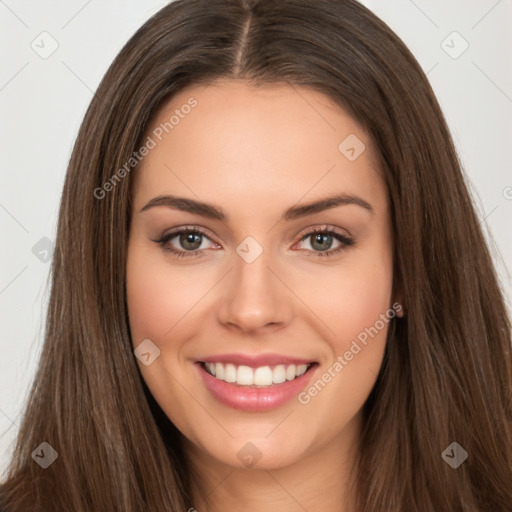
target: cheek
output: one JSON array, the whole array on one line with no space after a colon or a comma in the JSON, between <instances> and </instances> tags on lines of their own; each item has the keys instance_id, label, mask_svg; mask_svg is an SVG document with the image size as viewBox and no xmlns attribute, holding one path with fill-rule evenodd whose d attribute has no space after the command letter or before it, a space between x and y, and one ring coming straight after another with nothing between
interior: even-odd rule
<instances>
[{"instance_id":1,"label":"cheek","mask_svg":"<svg viewBox=\"0 0 512 512\"><path fill-rule=\"evenodd\" d=\"M367 267L360 272L353 271L350 276L344 277L340 287L344 288L344 293L340 295L337 301L333 301L330 313L336 322L336 330L344 334L343 338L349 337L354 338L365 329L375 324L381 314L385 314L389 309L392 301L391 296L392 280L389 272L385 266L378 266L372 269Z\"/></svg>"},{"instance_id":2,"label":"cheek","mask_svg":"<svg viewBox=\"0 0 512 512\"><path fill-rule=\"evenodd\" d=\"M160 356L149 366L139 365L144 381L156 400L169 417L180 430L186 430L189 422L187 407L187 396L182 396L183 391L177 383L186 381L187 376L181 373L181 366L178 362L186 339L190 336L189 312L206 291L198 279L190 280L184 271L171 266L164 255L159 255L134 243L128 250L126 286L130 329L134 348L148 338L160 348ZM171 367L176 378L171 378L169 371Z\"/></svg>"},{"instance_id":3,"label":"cheek","mask_svg":"<svg viewBox=\"0 0 512 512\"><path fill-rule=\"evenodd\" d=\"M360 269L354 266L349 273L341 273L330 281L335 292L329 295L331 300L323 299L324 308L322 316L331 331L327 339L330 349L326 359L322 360L323 366L322 371L298 397L299 403L316 416L317 424L324 425L324 437L328 439L339 434L341 427L352 421L365 402L375 384L384 356L388 329L394 315L390 310L391 302L392 274L391 259L385 259L378 264L372 265L361 265Z\"/></svg>"},{"instance_id":4,"label":"cheek","mask_svg":"<svg viewBox=\"0 0 512 512\"><path fill-rule=\"evenodd\" d=\"M363 404L374 384L384 357L387 333L394 314L390 308L393 302L391 294L393 281L392 270L392 252L384 237L380 244L375 244L374 249L351 255L350 262L347 257L347 269L331 274L329 281L329 293L323 294L318 293L314 303L320 307L319 314L330 328L329 341L330 348L329 361L324 361L325 369L331 372L326 376L311 393L315 396L326 382L330 391L324 392L318 402L328 407L331 402L339 402L342 406L335 414L339 421L345 420Z\"/></svg>"},{"instance_id":5,"label":"cheek","mask_svg":"<svg viewBox=\"0 0 512 512\"><path fill-rule=\"evenodd\" d=\"M175 268L167 263L165 255L156 255L141 248L135 247L128 251L127 272L127 298L129 315L133 341L136 346L144 338L152 339L158 344L187 314L208 288L201 285L201 279L191 279L183 269Z\"/></svg>"},{"instance_id":6,"label":"cheek","mask_svg":"<svg viewBox=\"0 0 512 512\"><path fill-rule=\"evenodd\" d=\"M391 293L393 280L392 273L392 258L387 247L382 247L375 253L375 257L365 254L352 254L350 261L346 260L340 270L329 274L329 279L325 280L326 286L318 287L310 299L319 317L323 319L329 328L333 346L338 351L345 350L345 346L367 328L371 327L380 319L382 314L388 313L392 303Z\"/></svg>"}]
</instances>

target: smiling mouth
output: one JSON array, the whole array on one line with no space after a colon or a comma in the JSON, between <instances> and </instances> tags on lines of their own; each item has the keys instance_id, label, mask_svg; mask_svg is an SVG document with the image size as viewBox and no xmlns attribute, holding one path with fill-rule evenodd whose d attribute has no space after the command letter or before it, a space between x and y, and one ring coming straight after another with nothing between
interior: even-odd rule
<instances>
[{"instance_id":1,"label":"smiling mouth","mask_svg":"<svg viewBox=\"0 0 512 512\"><path fill-rule=\"evenodd\" d=\"M229 363L222 363L200 362L201 365L208 374L219 380L239 386L256 387L267 387L295 380L305 374L316 363L302 364L299 365L289 364L268 365L254 368L244 365L237 365Z\"/></svg>"}]
</instances>

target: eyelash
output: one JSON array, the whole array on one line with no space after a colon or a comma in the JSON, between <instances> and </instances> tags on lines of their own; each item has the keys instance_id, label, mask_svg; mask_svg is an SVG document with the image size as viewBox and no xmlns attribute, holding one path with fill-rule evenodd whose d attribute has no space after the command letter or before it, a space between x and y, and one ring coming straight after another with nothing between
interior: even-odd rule
<instances>
[{"instance_id":1,"label":"eyelash","mask_svg":"<svg viewBox=\"0 0 512 512\"><path fill-rule=\"evenodd\" d=\"M173 256L180 257L193 257L202 255L207 249L191 251L180 251L166 245L167 243L178 235L185 234L199 234L209 239L208 235L199 228L194 226L187 226L167 234L156 240L151 240L161 246L163 250L170 252ZM340 233L329 227L324 228L317 228L306 232L301 235L300 242L318 233L331 235L341 243L340 247L326 251L316 251L306 250L306 253L314 252L314 256L323 257L329 257L355 244L354 239ZM311 253L307 255L312 257Z\"/></svg>"}]
</instances>

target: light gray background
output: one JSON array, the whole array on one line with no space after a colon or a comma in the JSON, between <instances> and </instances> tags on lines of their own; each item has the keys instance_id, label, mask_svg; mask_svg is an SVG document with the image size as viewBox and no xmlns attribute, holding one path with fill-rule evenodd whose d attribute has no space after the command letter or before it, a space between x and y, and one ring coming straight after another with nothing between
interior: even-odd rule
<instances>
[{"instance_id":1,"label":"light gray background","mask_svg":"<svg viewBox=\"0 0 512 512\"><path fill-rule=\"evenodd\" d=\"M80 0L54 1L0 0L0 227L1 231L0 276L0 472L4 471L11 446L17 432L23 403L34 374L41 346L48 292L46 285L50 262L45 260L45 238L54 241L61 189L72 146L85 111L102 76L119 50L140 25L167 2L160 0ZM469 179L479 214L495 252L495 261L509 305L511 296L512 242L510 226L512 218L512 22L512 0L363 0L365 4L387 23L406 43L426 71L447 119ZM59 44L55 52L46 58L39 56L52 49L52 45Z\"/></svg>"}]
</instances>

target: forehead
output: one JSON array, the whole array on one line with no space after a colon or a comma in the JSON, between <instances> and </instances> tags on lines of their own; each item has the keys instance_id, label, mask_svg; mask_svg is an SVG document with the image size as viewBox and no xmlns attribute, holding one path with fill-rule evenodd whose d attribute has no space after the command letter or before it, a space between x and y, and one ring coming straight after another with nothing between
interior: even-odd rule
<instances>
[{"instance_id":1,"label":"forehead","mask_svg":"<svg viewBox=\"0 0 512 512\"><path fill-rule=\"evenodd\" d=\"M152 148L142 160L134 174L134 199L136 207L156 195L168 193L182 193L192 197L196 196L220 204L224 202L243 207L249 212L261 211L262 201L277 204L279 198L286 204L338 192L364 194L375 201L385 202L385 186L380 176L378 157L372 141L355 119L325 95L310 89L285 84L265 86L256 88L244 81L220 81L208 86L198 85L187 88L162 105L153 118L145 135L153 141Z\"/></svg>"}]
</instances>

